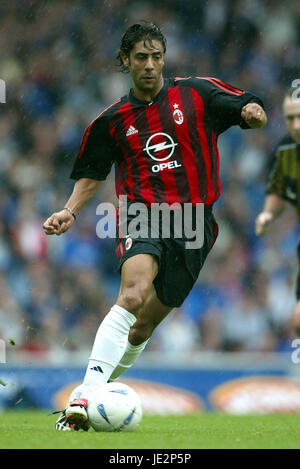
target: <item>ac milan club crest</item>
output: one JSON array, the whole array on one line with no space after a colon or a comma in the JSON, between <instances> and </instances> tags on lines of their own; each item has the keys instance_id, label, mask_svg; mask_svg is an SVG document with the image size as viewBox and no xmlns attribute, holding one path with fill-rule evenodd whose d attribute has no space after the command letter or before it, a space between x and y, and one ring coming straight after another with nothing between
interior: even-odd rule
<instances>
[{"instance_id":1,"label":"ac milan club crest","mask_svg":"<svg viewBox=\"0 0 300 469\"><path fill-rule=\"evenodd\" d=\"M179 108L178 110L179 105L178 104L174 104L173 106L174 110L173 114L173 118L175 122L175 123L179 125L183 123L184 119L184 117L183 113Z\"/></svg>"},{"instance_id":2,"label":"ac milan club crest","mask_svg":"<svg viewBox=\"0 0 300 469\"><path fill-rule=\"evenodd\" d=\"M126 240L125 245L125 249L128 250L132 247L133 242L132 238L128 237Z\"/></svg>"}]
</instances>

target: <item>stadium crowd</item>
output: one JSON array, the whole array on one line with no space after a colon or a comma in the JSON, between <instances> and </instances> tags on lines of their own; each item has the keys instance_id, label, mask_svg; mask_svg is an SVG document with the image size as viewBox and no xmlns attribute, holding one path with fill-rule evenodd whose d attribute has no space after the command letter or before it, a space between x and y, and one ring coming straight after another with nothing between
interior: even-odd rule
<instances>
[{"instance_id":1,"label":"stadium crowd","mask_svg":"<svg viewBox=\"0 0 300 469\"><path fill-rule=\"evenodd\" d=\"M268 125L262 130L248 131L232 128L219 138L221 177L224 191L214 208L220 234L195 287L181 308L173 311L155 332L147 348L169 354L179 352L192 353L199 350L276 351L289 349L293 335L289 321L295 301L295 284L298 265L295 253L299 235L298 222L291 207L266 237L256 238L253 221L261 209L265 193L266 176L273 147L286 132L281 107L284 92L300 74L300 3L275 0L190 0L186 2L179 0L150 1L94 0L11 0L0 4L0 78L6 82L6 103L0 105L0 337L15 344L15 349L46 357L49 352L77 351L92 344L100 319L115 299L120 284L113 239L100 240L96 235L96 206L103 201L116 203L113 171L91 204L84 208L71 230L61 237L46 237L41 224L50 214L63 207L74 185L69 176L85 127L108 105L126 93L130 84L128 76L120 72L115 57L122 34L129 24L142 19L151 20L161 27L168 40L165 76L215 76L237 87L251 91L263 98L268 116Z\"/></svg>"}]
</instances>

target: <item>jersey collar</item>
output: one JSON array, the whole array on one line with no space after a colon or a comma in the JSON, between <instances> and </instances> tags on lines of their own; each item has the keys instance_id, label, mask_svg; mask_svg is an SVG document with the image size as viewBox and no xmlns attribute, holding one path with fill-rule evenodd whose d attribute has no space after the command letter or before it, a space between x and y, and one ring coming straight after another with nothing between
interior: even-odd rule
<instances>
[{"instance_id":1,"label":"jersey collar","mask_svg":"<svg viewBox=\"0 0 300 469\"><path fill-rule=\"evenodd\" d=\"M154 97L152 101L149 101L141 100L135 96L135 95L132 88L130 90L128 96L128 98L131 104L141 106L148 106L155 103L160 101L167 95L168 91L169 83L170 79L164 79L164 84L158 94Z\"/></svg>"}]
</instances>

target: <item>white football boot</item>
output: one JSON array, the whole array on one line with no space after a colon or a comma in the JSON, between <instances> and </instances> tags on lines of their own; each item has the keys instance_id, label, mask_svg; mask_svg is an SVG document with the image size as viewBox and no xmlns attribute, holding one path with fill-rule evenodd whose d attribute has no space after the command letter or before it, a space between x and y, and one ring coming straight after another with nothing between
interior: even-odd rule
<instances>
[{"instance_id":1,"label":"white football boot","mask_svg":"<svg viewBox=\"0 0 300 469\"><path fill-rule=\"evenodd\" d=\"M66 431L78 430L82 429L86 431L89 429L88 417L87 412L88 403L88 399L84 398L81 398L81 394L83 386L82 384L74 388L69 398L66 408L62 411L60 416L56 422L55 427L57 430Z\"/></svg>"},{"instance_id":2,"label":"white football boot","mask_svg":"<svg viewBox=\"0 0 300 469\"><path fill-rule=\"evenodd\" d=\"M66 423L73 427L75 431L76 430L82 429L86 431L89 429L88 414L87 415L88 399L78 398L67 404L65 411L65 415Z\"/></svg>"},{"instance_id":3,"label":"white football boot","mask_svg":"<svg viewBox=\"0 0 300 469\"><path fill-rule=\"evenodd\" d=\"M81 429L88 432L90 425L88 419L87 409L88 405L88 399L77 398L72 401L69 401L66 407L56 422L55 427L57 430L66 431L71 431L73 430L78 431Z\"/></svg>"}]
</instances>

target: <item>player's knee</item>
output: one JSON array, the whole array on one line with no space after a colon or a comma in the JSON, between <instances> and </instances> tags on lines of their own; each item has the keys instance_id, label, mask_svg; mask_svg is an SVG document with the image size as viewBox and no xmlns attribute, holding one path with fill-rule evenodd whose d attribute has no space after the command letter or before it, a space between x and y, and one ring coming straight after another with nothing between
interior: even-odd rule
<instances>
[{"instance_id":1,"label":"player's knee","mask_svg":"<svg viewBox=\"0 0 300 469\"><path fill-rule=\"evenodd\" d=\"M148 294L149 288L147 285L140 284L129 287L125 288L123 292L120 295L120 301L122 306L128 311L132 312L133 314L137 314L143 306L146 300Z\"/></svg>"}]
</instances>

